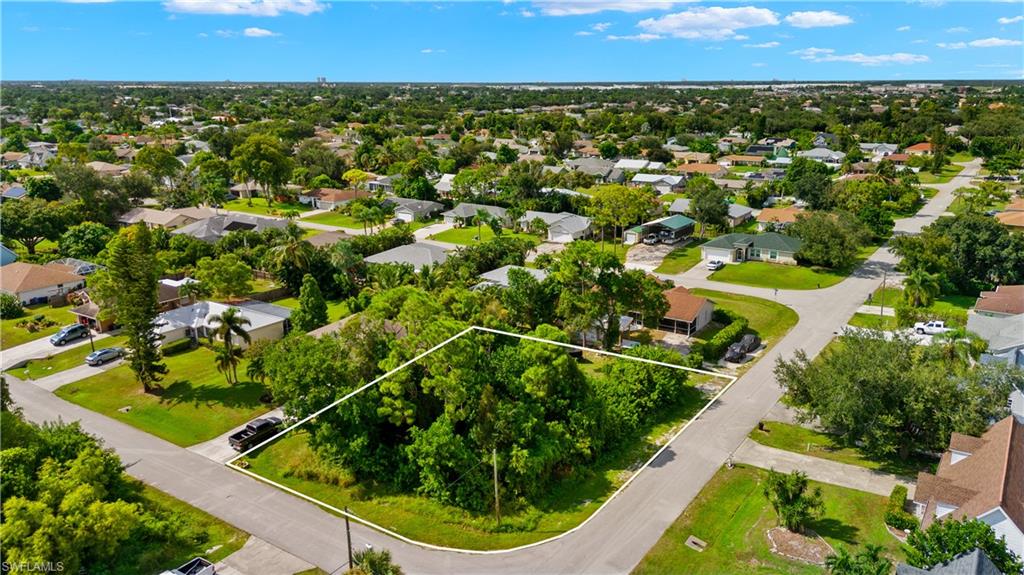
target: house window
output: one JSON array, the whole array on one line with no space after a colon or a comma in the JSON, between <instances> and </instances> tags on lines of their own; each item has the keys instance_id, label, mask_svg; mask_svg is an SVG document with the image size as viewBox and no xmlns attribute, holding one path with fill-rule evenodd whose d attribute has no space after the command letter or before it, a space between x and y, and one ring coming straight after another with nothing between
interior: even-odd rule
<instances>
[{"instance_id":1,"label":"house window","mask_svg":"<svg viewBox=\"0 0 1024 575\"><path fill-rule=\"evenodd\" d=\"M751 248L750 251L750 257L753 259L760 259L761 257L761 252L760 248Z\"/></svg>"},{"instance_id":2,"label":"house window","mask_svg":"<svg viewBox=\"0 0 1024 575\"><path fill-rule=\"evenodd\" d=\"M769 259L772 260L777 260L778 258L778 252L774 250L773 250L769 252Z\"/></svg>"}]
</instances>

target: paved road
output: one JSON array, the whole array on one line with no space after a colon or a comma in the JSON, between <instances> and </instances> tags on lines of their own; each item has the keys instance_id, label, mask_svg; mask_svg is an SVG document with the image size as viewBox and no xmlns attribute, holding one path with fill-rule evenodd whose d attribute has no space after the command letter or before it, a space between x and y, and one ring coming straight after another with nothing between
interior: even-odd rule
<instances>
[{"instance_id":1,"label":"paved road","mask_svg":"<svg viewBox=\"0 0 1024 575\"><path fill-rule=\"evenodd\" d=\"M92 376L114 368L122 364L124 360L116 360L96 367L85 364L80 365L31 382L34 385L48 391L52 392L63 386Z\"/></svg>"},{"instance_id":2,"label":"paved road","mask_svg":"<svg viewBox=\"0 0 1024 575\"><path fill-rule=\"evenodd\" d=\"M885 496L889 496L893 488L898 484L907 487L909 496L913 496L915 487L914 483L906 478L865 468L808 455L778 449L763 445L748 438L735 452L734 461L787 473L795 470L804 472L813 480Z\"/></svg>"},{"instance_id":3,"label":"paved road","mask_svg":"<svg viewBox=\"0 0 1024 575\"><path fill-rule=\"evenodd\" d=\"M20 366L29 360L45 358L58 353L84 345L89 345L89 339L85 338L58 348L49 342L49 337L44 337L39 339L7 349L0 350L0 371L14 368ZM95 334L92 341L97 342L109 336L109 334Z\"/></svg>"},{"instance_id":4,"label":"paved road","mask_svg":"<svg viewBox=\"0 0 1024 575\"><path fill-rule=\"evenodd\" d=\"M720 401L682 433L658 460L583 528L549 544L510 553L479 555L434 551L398 541L354 524L354 545L371 544L389 549L407 573L629 573L723 463L742 444L751 428L767 414L782 394L771 373L776 359L803 349L812 357L818 353L879 284L883 270L891 270L895 258L881 247L848 279L831 288L809 291L780 291L723 284L694 273L672 277L688 287L704 287L774 299L794 308L801 316L797 325L723 395ZM344 563L342 521L310 504L221 466L212 461L103 416L69 404L36 387L15 381L11 387L15 399L33 420L81 420L84 428L105 438L129 465L129 473L330 572ZM956 180L944 186L921 215L899 224L897 228L909 232L918 231L947 209L951 191L962 183ZM959 179L965 181L978 170L975 163Z\"/></svg>"}]
</instances>

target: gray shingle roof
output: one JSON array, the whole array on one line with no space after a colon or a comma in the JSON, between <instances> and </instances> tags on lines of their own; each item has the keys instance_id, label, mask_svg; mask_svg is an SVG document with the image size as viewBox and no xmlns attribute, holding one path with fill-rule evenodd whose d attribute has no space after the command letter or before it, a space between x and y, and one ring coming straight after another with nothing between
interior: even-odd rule
<instances>
[{"instance_id":1,"label":"gray shingle roof","mask_svg":"<svg viewBox=\"0 0 1024 575\"><path fill-rule=\"evenodd\" d=\"M800 239L772 232L759 234L730 233L716 238L704 244L706 247L730 249L737 243L749 243L751 247L793 253L797 252L802 244Z\"/></svg>"},{"instance_id":2,"label":"gray shingle roof","mask_svg":"<svg viewBox=\"0 0 1024 575\"><path fill-rule=\"evenodd\" d=\"M420 242L396 247L365 258L365 263L378 264L410 264L417 270L425 265L435 265L444 263L447 259L447 255L444 249L438 245Z\"/></svg>"},{"instance_id":3,"label":"gray shingle roof","mask_svg":"<svg viewBox=\"0 0 1024 575\"><path fill-rule=\"evenodd\" d=\"M897 565L896 575L1000 575L1000 572L984 552L979 549L975 549L969 552L961 554L947 563L938 565L928 569L923 569L903 564Z\"/></svg>"},{"instance_id":4,"label":"gray shingle roof","mask_svg":"<svg viewBox=\"0 0 1024 575\"><path fill-rule=\"evenodd\" d=\"M462 218L467 218L475 216L478 210L483 210L489 213L493 216L503 219L507 217L507 211L503 208L496 206L467 203L460 203L450 210L441 214L444 216L452 216Z\"/></svg>"}]
</instances>

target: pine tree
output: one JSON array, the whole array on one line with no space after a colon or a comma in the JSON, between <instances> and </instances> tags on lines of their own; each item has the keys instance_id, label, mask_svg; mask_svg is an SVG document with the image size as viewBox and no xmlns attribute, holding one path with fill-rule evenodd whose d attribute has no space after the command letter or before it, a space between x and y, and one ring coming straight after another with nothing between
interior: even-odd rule
<instances>
[{"instance_id":1,"label":"pine tree","mask_svg":"<svg viewBox=\"0 0 1024 575\"><path fill-rule=\"evenodd\" d=\"M295 329L305 332L311 331L328 323L327 306L320 289L314 277L310 274L306 274L303 278L299 299L299 308L292 315L291 320Z\"/></svg>"}]
</instances>

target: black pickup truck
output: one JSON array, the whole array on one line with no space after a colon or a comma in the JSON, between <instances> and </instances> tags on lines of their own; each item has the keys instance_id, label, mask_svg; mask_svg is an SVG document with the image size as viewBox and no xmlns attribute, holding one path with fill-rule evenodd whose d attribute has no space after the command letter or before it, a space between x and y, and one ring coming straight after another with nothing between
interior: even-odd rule
<instances>
[{"instance_id":1,"label":"black pickup truck","mask_svg":"<svg viewBox=\"0 0 1024 575\"><path fill-rule=\"evenodd\" d=\"M281 426L282 420L276 417L262 418L256 419L249 423L241 430L229 436L229 444L235 450L240 452L248 449L275 434Z\"/></svg>"}]
</instances>

